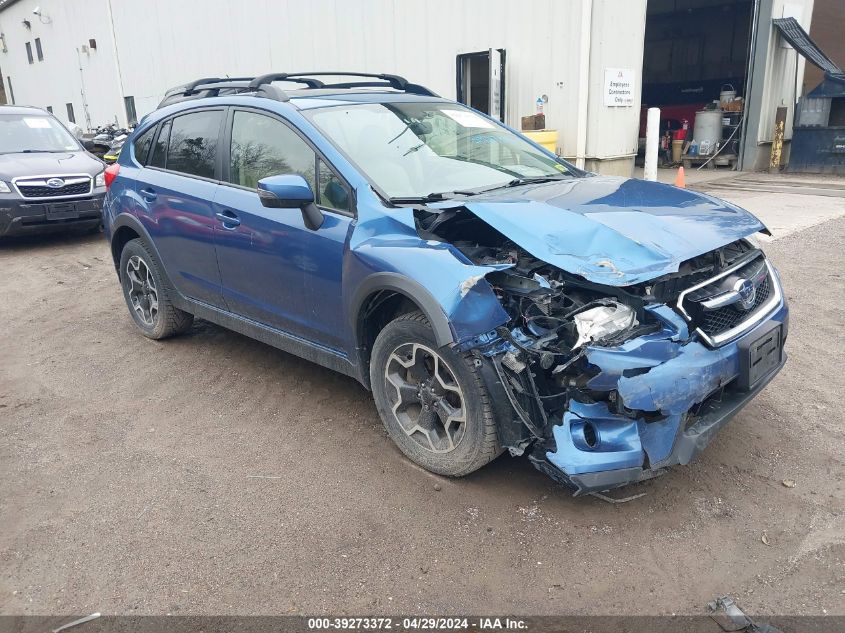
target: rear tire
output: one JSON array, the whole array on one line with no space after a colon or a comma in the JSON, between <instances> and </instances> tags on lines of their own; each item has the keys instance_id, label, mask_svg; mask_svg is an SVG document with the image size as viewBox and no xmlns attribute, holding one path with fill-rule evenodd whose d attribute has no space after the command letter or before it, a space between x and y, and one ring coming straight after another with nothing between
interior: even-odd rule
<instances>
[{"instance_id":1,"label":"rear tire","mask_svg":"<svg viewBox=\"0 0 845 633\"><path fill-rule=\"evenodd\" d=\"M176 308L172 302L173 291L158 267L156 260L140 238L128 241L121 252L119 272L124 298L135 323L146 337L157 340L167 338L186 331L193 323L193 315Z\"/></svg>"},{"instance_id":2,"label":"rear tire","mask_svg":"<svg viewBox=\"0 0 845 633\"><path fill-rule=\"evenodd\" d=\"M380 332L373 346L370 367L370 379L376 405L383 423L390 437L407 457L424 468L437 474L455 477L467 475L495 459L502 451L498 439L489 398L473 361L450 348L437 346L432 328L422 313L415 312L401 316L390 323Z\"/></svg>"}]
</instances>

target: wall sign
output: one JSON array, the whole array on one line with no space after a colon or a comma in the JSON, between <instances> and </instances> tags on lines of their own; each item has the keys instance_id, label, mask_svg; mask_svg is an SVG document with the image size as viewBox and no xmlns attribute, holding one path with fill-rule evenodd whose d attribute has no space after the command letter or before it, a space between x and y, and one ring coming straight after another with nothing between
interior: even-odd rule
<instances>
[{"instance_id":1,"label":"wall sign","mask_svg":"<svg viewBox=\"0 0 845 633\"><path fill-rule=\"evenodd\" d=\"M634 103L634 73L632 69L612 68L606 68L604 78L604 105L612 107L625 106L632 106Z\"/></svg>"}]
</instances>

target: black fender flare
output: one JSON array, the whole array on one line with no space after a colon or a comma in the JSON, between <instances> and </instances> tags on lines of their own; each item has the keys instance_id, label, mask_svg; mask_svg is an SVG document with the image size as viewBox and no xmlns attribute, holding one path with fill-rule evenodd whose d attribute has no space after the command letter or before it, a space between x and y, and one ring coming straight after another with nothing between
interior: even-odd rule
<instances>
[{"instance_id":1,"label":"black fender flare","mask_svg":"<svg viewBox=\"0 0 845 633\"><path fill-rule=\"evenodd\" d=\"M122 213L117 216L111 224L110 237L109 242L115 265L115 269L119 276L120 255L114 251L114 239L119 230L124 227L128 227L138 234L145 244L151 251L161 272L166 278L167 283L176 295L177 303L183 298L170 279L162 258L155 243L147 230L140 221L134 216L128 213Z\"/></svg>"},{"instance_id":2,"label":"black fender flare","mask_svg":"<svg viewBox=\"0 0 845 633\"><path fill-rule=\"evenodd\" d=\"M440 304L428 290L418 282L398 273L390 272L379 272L371 275L358 285L350 303L350 311L349 315L351 330L355 335L356 347L360 350L361 346L360 333L360 313L366 299L374 293L380 291L389 291L401 294L416 304L427 318L434 332L436 343L440 347L454 343L454 336L448 318Z\"/></svg>"},{"instance_id":3,"label":"black fender flare","mask_svg":"<svg viewBox=\"0 0 845 633\"><path fill-rule=\"evenodd\" d=\"M159 252L148 231L136 217L128 213L122 213L115 217L110 227L110 245L112 249L112 254L116 257L115 265L119 265L119 254L114 253L114 241L115 237L121 228L126 227L130 228L141 237L147 246L151 249L158 260L157 264L162 264L162 260Z\"/></svg>"}]
</instances>

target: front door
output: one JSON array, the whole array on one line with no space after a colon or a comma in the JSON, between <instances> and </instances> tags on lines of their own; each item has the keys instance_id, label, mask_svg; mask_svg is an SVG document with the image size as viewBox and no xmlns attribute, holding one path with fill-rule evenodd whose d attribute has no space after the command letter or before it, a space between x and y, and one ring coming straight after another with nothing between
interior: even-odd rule
<instances>
[{"instance_id":1,"label":"front door","mask_svg":"<svg viewBox=\"0 0 845 633\"><path fill-rule=\"evenodd\" d=\"M217 306L222 306L220 279L213 240L215 223L212 202L219 187L216 181L218 140L221 133L226 111L205 109L178 116L162 123L149 162L138 173L135 186L143 210L138 216L154 240L170 278L176 289L184 295Z\"/></svg>"},{"instance_id":2,"label":"front door","mask_svg":"<svg viewBox=\"0 0 845 633\"><path fill-rule=\"evenodd\" d=\"M234 109L227 123L227 146L224 150L224 178L229 184L221 185L214 200L216 218L215 238L224 299L232 312L336 350L344 350L346 328L342 314L342 269L343 255L352 219L349 207L349 189L296 131L280 118L256 111ZM305 226L299 209L265 208L256 193L257 182L264 177L281 174L300 174L309 182L325 218L323 225L315 232Z\"/></svg>"}]
</instances>

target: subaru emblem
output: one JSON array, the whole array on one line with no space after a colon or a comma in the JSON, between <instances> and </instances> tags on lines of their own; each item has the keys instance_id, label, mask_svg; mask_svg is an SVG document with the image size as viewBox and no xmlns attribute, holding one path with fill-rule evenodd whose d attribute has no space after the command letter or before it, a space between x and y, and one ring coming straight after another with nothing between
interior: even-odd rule
<instances>
[{"instance_id":1,"label":"subaru emblem","mask_svg":"<svg viewBox=\"0 0 845 633\"><path fill-rule=\"evenodd\" d=\"M743 279L736 282L733 289L739 294L739 304L744 310L748 310L752 308L755 302L756 294L756 288L753 282L748 279Z\"/></svg>"},{"instance_id":2,"label":"subaru emblem","mask_svg":"<svg viewBox=\"0 0 845 633\"><path fill-rule=\"evenodd\" d=\"M47 179L46 184L49 188L57 189L62 187L66 184L61 178L54 178Z\"/></svg>"}]
</instances>

